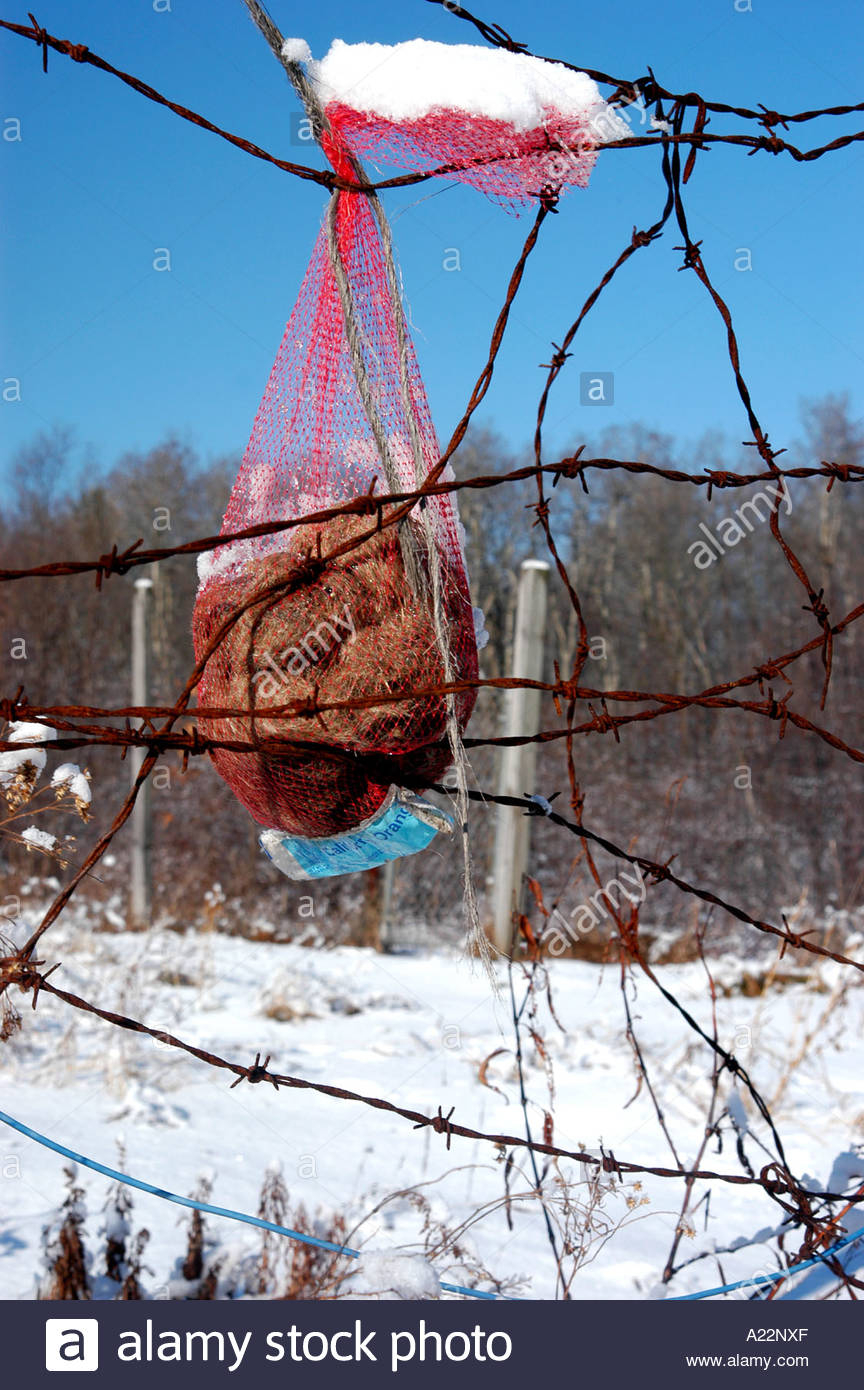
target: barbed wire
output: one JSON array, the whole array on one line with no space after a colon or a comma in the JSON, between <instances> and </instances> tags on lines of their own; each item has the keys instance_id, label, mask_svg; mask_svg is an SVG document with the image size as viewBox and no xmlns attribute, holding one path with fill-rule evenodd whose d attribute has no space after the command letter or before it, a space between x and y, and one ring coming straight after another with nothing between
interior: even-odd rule
<instances>
[{"instance_id":1,"label":"barbed wire","mask_svg":"<svg viewBox=\"0 0 864 1390\"><path fill-rule=\"evenodd\" d=\"M750 473L708 468L697 474L642 461L592 457L584 458L580 453L553 463L525 466L503 473L426 483L418 488L379 496L367 492L332 507L319 509L304 516L257 524L241 530L192 540L175 546L141 549L143 537L120 550L116 542L110 552L92 559L56 561L23 568L0 568L0 582L34 578L54 578L94 572L98 588L111 574L124 575L140 566L148 566L180 556L201 554L238 541L276 534L310 524L329 521L341 516L385 516L387 507L417 502L425 497L488 489L549 474L553 479L553 489L561 478L579 480L587 492L586 475L592 470L603 472L618 470L706 488L709 502L715 489L737 488L776 480L826 478L828 492L837 481L853 484L864 481L864 465L823 461L818 464Z\"/></svg>"},{"instance_id":2,"label":"barbed wire","mask_svg":"<svg viewBox=\"0 0 864 1390\"><path fill-rule=\"evenodd\" d=\"M757 110L704 100L695 93L673 93L659 84L652 73L637 80L619 79L590 68L579 68L561 59L535 55L502 32L489 40L497 46L586 73L601 84L615 87L611 104L666 100L687 108L696 107L699 117L698 130L661 136L665 143L691 146L693 152L715 143L743 146L750 152L788 153L797 162L810 161L864 139L864 131L843 135L819 147L802 150L778 136L774 127L804 122L822 117L845 116L864 111L864 103L829 107L803 112L783 114L763 108ZM333 172L278 158L245 138L225 130L198 113L170 99L139 78L117 68L85 45L56 37L41 26L31 13L29 26L0 19L0 28L35 43L41 51L43 73L48 73L48 50L110 74L138 93L201 128L213 133L245 152L299 178L317 183L328 189L361 192L406 187L486 163L490 157L446 163L437 167L376 181L354 182ZM739 134L714 135L705 132L707 110L762 124L766 132L759 136ZM658 145L660 132L605 142L601 149L622 149ZM488 38L499 26L486 26L448 0L445 7L457 17L469 20ZM565 151L570 147L545 137L537 151ZM446 0L430 0L443 5Z\"/></svg>"},{"instance_id":3,"label":"barbed wire","mask_svg":"<svg viewBox=\"0 0 864 1390\"><path fill-rule=\"evenodd\" d=\"M25 568L0 568L2 582L93 574L98 589L110 577L180 556L198 555L224 545L346 515L369 517L370 529L323 555L308 556L287 577L254 594L220 624L173 705L105 707L84 704L30 705L22 688L0 700L0 719L42 722L57 732L57 748L111 746L146 750L139 773L112 822L58 893L24 946L0 959L0 995L13 986L31 994L34 1010L42 992L111 1025L152 1037L251 1084L310 1090L337 1100L363 1104L444 1135L448 1146L453 1136L567 1160L608 1173L639 1174L685 1181L685 1206L695 1180L760 1188L805 1227L813 1243L832 1225L830 1203L864 1201L864 1196L814 1191L789 1171L774 1121L735 1055L723 1049L652 973L653 983L715 1055L715 1080L723 1069L747 1085L772 1136L777 1155L757 1175L641 1164L512 1135L487 1133L456 1122L439 1107L434 1116L375 1097L269 1070L269 1058L243 1066L58 987L34 952L131 814L139 792L161 757L175 751L184 761L220 749L260 754L303 745L295 738L223 739L201 734L196 721L251 715L251 708L196 708L191 702L207 662L245 611L266 598L288 594L384 529L401 524L422 498L534 481L538 495L532 509L575 617L579 640L569 676L538 682L510 676L431 685L420 690L337 701L311 699L255 709L256 717L317 720L329 710L365 708L428 695L448 696L471 688L541 690L551 697L563 725L526 736L464 739L468 748L563 741L566 749L572 820L535 801L470 790L474 802L514 807L545 819L616 858L638 866L653 884L664 882L776 940L781 953L791 948L863 973L864 964L782 925L762 920L710 890L675 874L669 864L634 854L585 824L573 752L575 737L611 733L617 741L620 728L693 709L734 710L777 724L781 740L790 725L858 764L864 752L790 706L792 686L778 699L770 683L784 680L788 666L818 650L824 671L820 704L826 705L837 639L864 615L864 602L833 621L824 597L780 527L780 507L789 479L824 480L828 488L862 482L864 467L837 459L783 469L752 402L730 309L711 279L699 241L690 232L683 194L699 155L718 143L810 161L864 139L864 131L849 133L806 151L777 136L777 128L863 112L864 102L787 114L711 101L694 92L674 93L661 85L651 69L637 81L577 68L613 90L609 101L618 108L637 102L653 109L653 131L604 144L601 149L658 148L664 201L655 222L631 234L552 351L537 410L532 465L500 473L447 480L442 477L489 388L524 270L558 197L546 191L510 278L490 339L488 355L450 440L422 487L380 496L371 491L302 518L273 522L172 546L144 549L142 538L90 559L51 561ZM804 594L818 633L795 649L762 662L744 674L696 693L597 689L581 681L590 646L579 594L555 538L546 483L577 482L587 493L590 474L616 471L705 489L708 501L716 490L773 483L769 522L771 534ZM584 321L611 282L637 252L650 248L674 222L681 236L682 270L693 271L723 322L730 370L762 468L747 472L713 468L693 473L640 460L584 456L584 449L551 463L543 461L543 430L548 403ZM39 46L46 73L50 51L107 72L144 97L288 174L336 190L367 193L408 186L465 169L468 163L455 163L373 182L284 160L201 116L77 43L50 35L31 14L29 26L0 19L0 27ZM489 43L519 54L531 51L509 34L448 0L431 0L477 30ZM638 910L630 920L616 919L621 955L646 969L638 938ZM707 132L710 114L756 123L761 133ZM730 693L757 685L762 699L743 699ZM634 712L609 712L610 703L649 705ZM590 718L576 721L578 703L587 701ZM1 749L43 746L4 740ZM813 1211L813 1202L825 1203L829 1220ZM565 149L546 140L542 149ZM122 727L95 722L124 720ZM328 747L328 756L348 756Z\"/></svg>"},{"instance_id":4,"label":"barbed wire","mask_svg":"<svg viewBox=\"0 0 864 1390\"><path fill-rule=\"evenodd\" d=\"M128 1016L104 1008L59 987L50 980L51 969L43 974L37 969L41 962L20 962L14 971L6 961L0 961L0 983L12 983L32 994L34 1009L41 991L119 1028L151 1037L161 1045L175 1048L217 1069L231 1072L236 1079L230 1085L269 1083L277 1092L280 1088L307 1090L333 1098L357 1103L396 1115L418 1128L429 1128L445 1137L448 1149L453 1136L486 1142L502 1149L528 1149L551 1157L565 1158L607 1173L624 1174L720 1181L737 1186L759 1186L772 1198L795 1194L795 1181L776 1164L767 1165L758 1177L744 1174L640 1164L618 1159L612 1152L597 1155L583 1150L572 1150L518 1136L479 1131L452 1119L453 1109L445 1116L440 1105L433 1116L379 1097L269 1069L269 1054L262 1064L260 1050L251 1065L234 1062L208 1050L189 1043L166 1030L154 1028ZM809 1197L826 1201L850 1201L848 1194L808 1189ZM864 1203L864 1193L853 1200Z\"/></svg>"}]
</instances>

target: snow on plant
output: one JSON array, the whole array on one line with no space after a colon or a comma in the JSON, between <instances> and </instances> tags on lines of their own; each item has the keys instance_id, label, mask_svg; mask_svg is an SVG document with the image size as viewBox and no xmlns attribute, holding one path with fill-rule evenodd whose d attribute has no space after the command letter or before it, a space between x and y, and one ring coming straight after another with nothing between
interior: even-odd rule
<instances>
[{"instance_id":1,"label":"snow on plant","mask_svg":"<svg viewBox=\"0 0 864 1390\"><path fill-rule=\"evenodd\" d=\"M87 1207L75 1164L64 1168L67 1191L65 1199L42 1231L42 1255L45 1272L36 1284L38 1299L151 1300L203 1300L265 1297L301 1301L337 1295L349 1261L322 1248L264 1232L259 1246L211 1235L204 1212L193 1209L185 1226L185 1247L159 1283L147 1279L156 1272L142 1261L151 1233L144 1227L134 1230L134 1202L130 1189L118 1180L110 1185L102 1207L102 1219L95 1233L87 1231ZM301 1203L292 1203L278 1164L268 1167L260 1194L259 1215L263 1218L341 1245L345 1238L344 1218L318 1210L311 1216ZM197 1201L208 1202L212 1194L214 1174L202 1173L191 1195ZM125 1150L121 1140L118 1161L125 1167Z\"/></svg>"},{"instance_id":2,"label":"snow on plant","mask_svg":"<svg viewBox=\"0 0 864 1390\"><path fill-rule=\"evenodd\" d=\"M46 764L47 758L46 751L38 746L19 749L11 748L0 754L0 786L11 810L28 801ZM41 724L18 721L10 724L5 740L12 744L30 744L43 742L56 738L56 731Z\"/></svg>"},{"instance_id":3,"label":"snow on plant","mask_svg":"<svg viewBox=\"0 0 864 1390\"><path fill-rule=\"evenodd\" d=\"M82 819L88 819L91 800L90 775L88 771L82 771L77 764L66 763L55 769L52 775L51 784L59 801L68 794L73 799L77 810Z\"/></svg>"},{"instance_id":4,"label":"snow on plant","mask_svg":"<svg viewBox=\"0 0 864 1390\"><path fill-rule=\"evenodd\" d=\"M74 836L59 836L33 824L19 830L18 823L35 817L73 809L83 822L89 820L92 797L90 772L73 763L64 763L55 768L48 784L38 785L47 764L47 752L44 744L57 738L57 730L34 722L18 721L10 724L4 740L11 745L32 745L24 747L11 747L0 753L0 790L6 803L6 814L0 816L0 834L31 851L46 855L65 868L74 849Z\"/></svg>"},{"instance_id":5,"label":"snow on plant","mask_svg":"<svg viewBox=\"0 0 864 1390\"><path fill-rule=\"evenodd\" d=\"M77 1164L71 1163L64 1168L67 1187L67 1195L59 1211L43 1231L45 1273L38 1286L37 1294L38 1300L85 1300L91 1297L91 1261L83 1241L83 1232L87 1217L84 1189L79 1185Z\"/></svg>"}]
</instances>

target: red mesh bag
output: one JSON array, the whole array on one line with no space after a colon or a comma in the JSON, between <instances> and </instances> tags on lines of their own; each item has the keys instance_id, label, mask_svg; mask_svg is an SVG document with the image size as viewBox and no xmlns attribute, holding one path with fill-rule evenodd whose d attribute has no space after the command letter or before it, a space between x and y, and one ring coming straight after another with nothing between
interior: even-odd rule
<instances>
[{"instance_id":1,"label":"red mesh bag","mask_svg":"<svg viewBox=\"0 0 864 1390\"><path fill-rule=\"evenodd\" d=\"M462 181L505 203L524 204L545 191L587 185L599 145L631 134L627 124L603 101L595 84L586 74L560 64L501 49L413 40L390 47L377 44L348 45L336 40L323 62L310 64L328 117L358 155L417 171L436 170L448 178Z\"/></svg>"},{"instance_id":2,"label":"red mesh bag","mask_svg":"<svg viewBox=\"0 0 864 1390\"><path fill-rule=\"evenodd\" d=\"M257 822L293 834L321 836L352 828L379 809L393 783L419 790L441 777L450 763L445 696L408 694L444 683L448 676L435 624L432 593L436 583L452 680L475 680L478 668L473 618L457 517L449 495L430 497L404 523L376 533L376 516L344 516L220 547L198 564L201 580L192 622L197 660L204 659L227 620L235 619L208 658L199 687L199 706L238 712L201 721L202 734L255 745L255 752L215 749L212 762ZM325 222L279 349L223 521L222 535L267 522L302 518L365 493L413 489L439 461L440 452L413 349L396 319L378 226L365 196L341 192L333 205L332 233ZM320 704L367 700L367 707L326 709L316 716L269 717L258 710L312 700ZM334 239L352 303L354 346L350 346L330 242ZM465 728L476 694L470 690L453 701L459 726ZM357 380L358 355L377 426L378 443ZM406 571L406 551L414 558L415 583Z\"/></svg>"},{"instance_id":3,"label":"red mesh bag","mask_svg":"<svg viewBox=\"0 0 864 1390\"><path fill-rule=\"evenodd\" d=\"M396 122L334 102L327 106L327 113L350 136L352 146L361 156L372 155L415 171L439 170L443 176L472 185L495 199L519 205L547 190L557 190L568 184L586 186L597 155L587 117L558 116L539 129L519 130L504 120L467 115L458 111L436 111L407 122Z\"/></svg>"},{"instance_id":4,"label":"red mesh bag","mask_svg":"<svg viewBox=\"0 0 864 1390\"><path fill-rule=\"evenodd\" d=\"M199 721L203 734L253 747L253 751L218 749L211 755L218 771L258 823L295 835L319 837L354 828L381 808L393 783L419 791L441 777L451 761L450 718L463 730L473 708L474 690L446 699L433 687L477 678L477 650L459 525L450 495L426 497L398 526L376 531L374 516L345 515L222 546L199 562L201 581L193 618L196 658L205 665L199 687L199 707L225 712ZM396 278L370 199L343 190L334 196L270 375L224 518L222 535L282 520L299 520L375 489L378 494L415 489L438 462L440 453L415 355L404 323ZM351 152L374 153L420 168L447 162L463 165L458 175L493 196L522 199L540 187L586 181L592 159L582 114L545 118L543 130L517 130L503 121L446 110L398 123L331 99L325 108L331 129L321 142L337 173L353 180ZM552 148L561 139L578 147L574 156Z\"/></svg>"}]
</instances>

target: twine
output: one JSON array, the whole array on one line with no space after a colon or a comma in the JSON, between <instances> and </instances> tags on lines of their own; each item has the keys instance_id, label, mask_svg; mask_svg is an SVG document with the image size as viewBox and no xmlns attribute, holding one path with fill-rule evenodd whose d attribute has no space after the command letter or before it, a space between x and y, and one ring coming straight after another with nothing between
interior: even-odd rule
<instances>
[{"instance_id":1,"label":"twine","mask_svg":"<svg viewBox=\"0 0 864 1390\"><path fill-rule=\"evenodd\" d=\"M456 805L463 858L463 910L470 944L478 954L492 980L490 943L480 921L475 889L468 825L468 780L470 769L456 712L455 694L447 693L447 734L452 754L456 781ZM409 368L409 343L389 224L377 194L372 194L370 199L380 230L389 290L397 335L401 394L415 461L415 485L419 488L424 481L425 465L422 443L411 391ZM456 680L446 614L441 600L441 565L429 505L420 507L421 522L426 533L432 589L432 610L436 636L444 667L446 683L451 684Z\"/></svg>"}]
</instances>

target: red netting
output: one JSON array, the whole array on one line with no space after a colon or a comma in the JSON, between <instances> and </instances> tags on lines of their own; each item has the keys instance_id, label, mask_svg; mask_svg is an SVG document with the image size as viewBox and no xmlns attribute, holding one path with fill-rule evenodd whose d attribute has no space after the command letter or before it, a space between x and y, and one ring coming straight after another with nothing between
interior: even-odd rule
<instances>
[{"instance_id":1,"label":"red netting","mask_svg":"<svg viewBox=\"0 0 864 1390\"><path fill-rule=\"evenodd\" d=\"M419 789L441 776L450 761L446 699L413 692L478 675L475 635L454 502L442 495L386 534L370 535L370 522L346 518L234 544L205 559L193 625L197 659L208 654L226 620L234 619L208 659L199 689L201 706L232 710L232 714L202 724L203 731L255 746L255 753L221 749L213 755L217 769L258 822L295 833L318 837L355 826L379 808L393 782ZM223 522L223 534L275 520L300 518L376 488L379 494L416 487L439 460L439 449L417 365L372 207L366 196L342 191L332 204L275 361ZM332 131L321 141L336 170L348 178L354 173L347 149L418 169L453 165L452 175L497 198L520 203L546 189L588 182L598 134L590 118L546 113L543 129L522 132L507 122L443 109L399 124L333 102L326 110ZM475 701L473 692L457 698L454 712L463 729ZM336 703L311 719L296 707ZM291 704L292 715L276 717L273 706Z\"/></svg>"},{"instance_id":2,"label":"red netting","mask_svg":"<svg viewBox=\"0 0 864 1390\"><path fill-rule=\"evenodd\" d=\"M520 130L504 120L441 109L412 120L397 122L332 101L326 109L329 118L345 134L356 153L417 171L447 167L446 177L466 182L490 196L510 203L525 203L546 189L557 190L568 185L586 186L596 158L596 145L605 134L614 139L622 133L614 125L616 118L603 106L595 114L567 115L548 110L541 129Z\"/></svg>"},{"instance_id":3,"label":"red netting","mask_svg":"<svg viewBox=\"0 0 864 1390\"><path fill-rule=\"evenodd\" d=\"M476 678L477 651L458 523L450 497L432 497L406 521L329 560L329 556L374 530L374 519L346 518L228 545L203 561L193 623L196 657L201 660L228 617L237 619L210 656L199 687L200 706L248 712L202 722L202 731L256 745L255 754L217 750L213 763L257 822L311 837L354 827L381 805L392 783L421 788L440 778L449 763L446 701L440 696L413 696L396 703L327 711L313 718L269 718L261 709L313 698L319 703L399 695L440 684L447 678L432 611L433 567L441 579L440 616L447 633L452 679ZM441 457L415 356L395 317L379 230L366 196L341 192L335 202L334 239L344 273L341 296L326 222L280 346L224 518L223 535L262 522L302 517L368 491L374 481L378 493L415 488ZM474 704L473 691L456 699L456 715L463 729ZM404 566L409 551L421 581L413 590ZM351 306L351 344L343 306L346 284ZM357 370L368 392L363 403ZM370 425L370 398L378 432Z\"/></svg>"}]
</instances>

